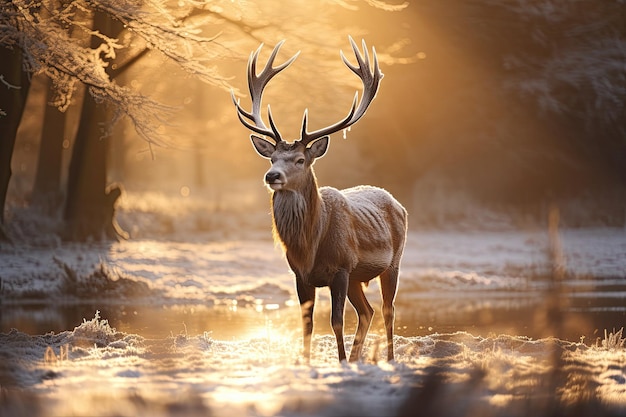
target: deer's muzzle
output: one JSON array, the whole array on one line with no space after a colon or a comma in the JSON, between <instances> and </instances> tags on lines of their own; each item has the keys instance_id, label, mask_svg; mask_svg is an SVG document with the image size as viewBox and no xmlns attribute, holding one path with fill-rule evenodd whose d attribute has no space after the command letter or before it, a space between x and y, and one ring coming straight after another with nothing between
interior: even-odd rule
<instances>
[{"instance_id":1,"label":"deer's muzzle","mask_svg":"<svg viewBox=\"0 0 626 417\"><path fill-rule=\"evenodd\" d=\"M285 182L282 178L282 176L280 172L274 171L269 171L265 176L265 181L268 186L273 190L277 190L282 188Z\"/></svg>"}]
</instances>

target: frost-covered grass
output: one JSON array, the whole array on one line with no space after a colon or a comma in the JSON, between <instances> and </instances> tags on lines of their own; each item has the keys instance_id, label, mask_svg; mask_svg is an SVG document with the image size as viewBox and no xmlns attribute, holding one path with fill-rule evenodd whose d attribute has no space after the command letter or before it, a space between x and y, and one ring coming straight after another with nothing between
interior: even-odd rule
<instances>
[{"instance_id":1,"label":"frost-covered grass","mask_svg":"<svg viewBox=\"0 0 626 417\"><path fill-rule=\"evenodd\" d=\"M334 337L327 334L314 337L312 364L303 364L299 355L301 341L293 329L276 328L261 337L219 340L206 333L196 335L184 334L154 339L118 332L96 313L93 319L85 320L71 331L35 336L15 331L0 335L0 354L2 358L3 398L0 409L3 414L19 410L31 415L140 415L173 416L179 415L260 416L391 416L426 415L459 416L479 415L488 416L561 415L584 411L581 415L616 415L626 410L626 350L622 348L612 350L550 338L537 340L518 336L477 337L466 332L395 338L397 361L391 364L377 359L379 337L370 335L367 339L364 363L340 364L336 361ZM50 350L60 356L58 360L46 360ZM63 359L59 354L65 345L67 352Z\"/></svg>"},{"instance_id":2,"label":"frost-covered grass","mask_svg":"<svg viewBox=\"0 0 626 417\"><path fill-rule=\"evenodd\" d=\"M202 240L202 234L197 234L189 241L154 239L136 239L108 244L61 244L52 246L6 245L0 253L2 289L0 296L4 302L28 299L83 301L102 297L172 303L209 302L226 298L238 299L245 303L271 295L283 302L294 297L292 277L281 252L273 243L268 229L265 236L255 235L248 239ZM548 239L545 230L522 230L518 231L487 232L410 231L401 269L402 281L400 295L421 297L424 291L542 291L550 279L552 261L547 251ZM563 266L567 280L563 283L567 289L579 293L589 289L600 290L602 286L624 285L624 272L626 268L626 233L621 229L604 229L561 230Z\"/></svg>"},{"instance_id":3,"label":"frost-covered grass","mask_svg":"<svg viewBox=\"0 0 626 417\"><path fill-rule=\"evenodd\" d=\"M604 330L604 338L601 343L602 348L609 350L617 350L621 349L625 347L626 338L623 338L622 336L624 328L622 327L618 332L614 331L607 334L607 329Z\"/></svg>"}]
</instances>

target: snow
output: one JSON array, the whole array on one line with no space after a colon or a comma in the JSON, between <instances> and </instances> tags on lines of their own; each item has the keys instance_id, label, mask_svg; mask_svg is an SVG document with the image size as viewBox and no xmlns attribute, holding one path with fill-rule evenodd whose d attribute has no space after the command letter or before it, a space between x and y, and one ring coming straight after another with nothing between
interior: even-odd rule
<instances>
[{"instance_id":1,"label":"snow","mask_svg":"<svg viewBox=\"0 0 626 417\"><path fill-rule=\"evenodd\" d=\"M437 406L441 415L466 415L490 409L489 415L525 415L531 404L541 404L554 396L565 409L577 401L577 395L589 395L609 410L626 410L626 351L611 350L552 339L532 340L528 338L503 335L485 338L462 332L415 337L396 337L397 362L393 363L369 361L355 364L340 364L334 359L335 349L332 335L317 335L314 340L314 356L310 365L302 364L298 356L298 339L288 332L274 331L265 337L233 341L216 340L206 333L199 335L180 335L159 339L147 339L137 335L118 332L97 314L94 318L62 333L31 336L14 330L0 335L1 357L17 387L4 388L3 411L21 410L36 415L39 407L48 415L175 415L302 416L306 415L393 416L419 397L419 389L440 378L445 381L428 401L413 406ZM553 354L555 349L562 351L561 370L576 374L576 379L557 380L555 386L548 384L554 373ZM371 357L380 340L370 335L366 345L366 357ZM32 393L35 401L21 402L25 392ZM68 354L61 359L60 351L66 345Z\"/></svg>"},{"instance_id":2,"label":"snow","mask_svg":"<svg viewBox=\"0 0 626 417\"><path fill-rule=\"evenodd\" d=\"M292 276L280 251L269 239L231 240L203 240L200 234L190 241L134 239L109 245L101 244L82 245L68 244L50 247L4 246L0 255L2 288L5 301L28 299L31 295L66 298L68 279L74 287L89 286L104 276L132 284L141 291L155 303L205 303L227 298L238 299L252 303L258 300L277 302L283 304L294 297ZM548 276L551 266L547 251L548 241L545 230L525 231L468 231L464 232L436 231L410 232L402 264L402 292L434 291L541 290L546 283L535 278ZM561 232L566 274L572 278L565 283L568 288L583 287L591 281L623 284L626 267L626 230L619 228L565 230Z\"/></svg>"},{"instance_id":3,"label":"snow","mask_svg":"<svg viewBox=\"0 0 626 417\"><path fill-rule=\"evenodd\" d=\"M197 233L190 239L160 239L147 236L111 244L3 245L0 252L0 271L3 326L14 322L16 329L5 328L0 335L0 415L127 416L137 415L168 416L188 415L243 416L405 416L418 414L508 416L565 414L577 408L590 415L626 413L626 348L602 345L604 328L619 330L626 314L626 232L622 229L599 228L560 231L566 280L561 283L562 324L550 320L551 262L546 230L466 231L410 231L403 262L397 304L396 362L389 363L381 359L385 339L378 312L366 341L363 362L353 364L338 363L334 338L328 324L328 296L324 290L319 291L311 364L304 364L300 356L301 332L293 279L281 252L267 236L218 238ZM49 330L30 322L47 323L75 307L82 312L94 308L68 325L71 315ZM354 326L349 312L346 316L347 348L351 346ZM376 307L380 300L374 283L366 293ZM511 327L498 327L496 318L511 315Z\"/></svg>"}]
</instances>

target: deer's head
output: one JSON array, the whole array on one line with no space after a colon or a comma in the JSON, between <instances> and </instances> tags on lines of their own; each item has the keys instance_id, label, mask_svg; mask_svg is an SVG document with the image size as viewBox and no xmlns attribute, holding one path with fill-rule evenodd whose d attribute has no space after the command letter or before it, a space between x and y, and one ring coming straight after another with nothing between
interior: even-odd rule
<instances>
[{"instance_id":1,"label":"deer's head","mask_svg":"<svg viewBox=\"0 0 626 417\"><path fill-rule=\"evenodd\" d=\"M357 91L348 115L337 123L312 132L308 132L308 110L304 112L300 139L290 143L283 140L274 122L269 104L268 107L269 129L261 118L261 101L264 88L273 77L286 68L297 58L299 52L280 66L273 68L273 62L284 41L278 42L261 73L257 75L256 68L258 57L263 45L250 55L247 69L248 83L252 101L252 112L248 112L241 107L240 103L231 91L232 98L237 110L238 117L245 127L262 136L252 134L251 139L254 147L261 156L270 160L272 165L265 176L265 182L272 190L297 189L311 172L311 167L315 160L323 156L328 148L330 135L347 128L357 122L364 114L375 97L383 75L379 68L375 49L372 47L373 63L373 70L370 66L370 59L365 41L362 42L363 56L351 36L349 39L357 60L358 66L352 65L341 51L341 57L346 66L360 78L363 84L363 96L359 103Z\"/></svg>"}]
</instances>

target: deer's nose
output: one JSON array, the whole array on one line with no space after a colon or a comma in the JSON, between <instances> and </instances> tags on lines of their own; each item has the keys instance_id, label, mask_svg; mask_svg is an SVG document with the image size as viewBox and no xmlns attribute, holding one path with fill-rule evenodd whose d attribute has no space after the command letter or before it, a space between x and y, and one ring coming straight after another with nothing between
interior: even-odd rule
<instances>
[{"instance_id":1,"label":"deer's nose","mask_svg":"<svg viewBox=\"0 0 626 417\"><path fill-rule=\"evenodd\" d=\"M271 184L279 180L279 179L281 175L279 172L271 171L266 174L265 179L266 183Z\"/></svg>"}]
</instances>

